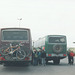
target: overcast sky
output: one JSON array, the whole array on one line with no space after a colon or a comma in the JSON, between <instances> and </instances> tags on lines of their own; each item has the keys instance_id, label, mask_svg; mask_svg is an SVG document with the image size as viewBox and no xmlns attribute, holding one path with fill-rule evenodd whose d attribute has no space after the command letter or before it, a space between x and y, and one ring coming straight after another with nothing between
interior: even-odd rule
<instances>
[{"instance_id":1,"label":"overcast sky","mask_svg":"<svg viewBox=\"0 0 75 75\"><path fill-rule=\"evenodd\" d=\"M51 35L56 34L61 35L65 35L67 36L68 46L75 46L75 44L73 44L73 41L75 41L75 0L0 0L0 26L1 28L5 27L3 28L8 27L19 27L19 22L18 18L22 18L21 22L20 23L20 27L29 28L31 29L32 37L33 40L37 40L37 39L46 35Z\"/></svg>"}]
</instances>

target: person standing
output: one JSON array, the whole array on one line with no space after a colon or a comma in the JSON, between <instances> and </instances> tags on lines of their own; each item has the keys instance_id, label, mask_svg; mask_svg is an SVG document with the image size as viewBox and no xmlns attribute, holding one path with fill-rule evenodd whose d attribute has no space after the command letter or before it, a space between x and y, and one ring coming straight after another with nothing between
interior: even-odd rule
<instances>
[{"instance_id":1,"label":"person standing","mask_svg":"<svg viewBox=\"0 0 75 75\"><path fill-rule=\"evenodd\" d=\"M38 55L36 49L33 54L33 64L34 66L38 65Z\"/></svg>"},{"instance_id":2,"label":"person standing","mask_svg":"<svg viewBox=\"0 0 75 75\"><path fill-rule=\"evenodd\" d=\"M70 59L71 61L70 55L70 51L71 50L67 51L68 59L68 64L70 64Z\"/></svg>"},{"instance_id":3,"label":"person standing","mask_svg":"<svg viewBox=\"0 0 75 75\"><path fill-rule=\"evenodd\" d=\"M39 50L38 55L38 64L41 65L42 63L41 52L41 50Z\"/></svg>"},{"instance_id":4,"label":"person standing","mask_svg":"<svg viewBox=\"0 0 75 75\"><path fill-rule=\"evenodd\" d=\"M42 55L41 53L42 61L42 63L45 67L46 63L46 53L43 49L42 51Z\"/></svg>"},{"instance_id":5,"label":"person standing","mask_svg":"<svg viewBox=\"0 0 75 75\"><path fill-rule=\"evenodd\" d=\"M74 54L72 50L70 53L70 64L72 64L73 66L74 60Z\"/></svg>"}]
</instances>

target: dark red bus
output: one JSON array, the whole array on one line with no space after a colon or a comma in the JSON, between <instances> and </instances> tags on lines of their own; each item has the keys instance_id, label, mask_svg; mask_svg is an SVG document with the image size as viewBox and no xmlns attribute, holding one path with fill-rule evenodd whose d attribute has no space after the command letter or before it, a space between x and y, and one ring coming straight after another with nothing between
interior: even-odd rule
<instances>
[{"instance_id":1,"label":"dark red bus","mask_svg":"<svg viewBox=\"0 0 75 75\"><path fill-rule=\"evenodd\" d=\"M28 65L30 61L31 63L32 59L32 41L31 36L30 29L26 28L3 28L1 29L0 30L0 64L8 65L12 63L12 64L17 63Z\"/></svg>"}]
</instances>

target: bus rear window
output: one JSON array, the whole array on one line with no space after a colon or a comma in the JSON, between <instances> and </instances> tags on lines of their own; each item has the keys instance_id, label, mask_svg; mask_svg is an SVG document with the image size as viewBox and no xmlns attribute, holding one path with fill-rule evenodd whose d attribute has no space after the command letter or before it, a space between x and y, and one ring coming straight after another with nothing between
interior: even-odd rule
<instances>
[{"instance_id":1,"label":"bus rear window","mask_svg":"<svg viewBox=\"0 0 75 75\"><path fill-rule=\"evenodd\" d=\"M28 40L28 32L26 31L3 31L2 34L2 40Z\"/></svg>"},{"instance_id":2,"label":"bus rear window","mask_svg":"<svg viewBox=\"0 0 75 75\"><path fill-rule=\"evenodd\" d=\"M66 38L64 37L49 37L49 43L65 43L66 42Z\"/></svg>"}]
</instances>

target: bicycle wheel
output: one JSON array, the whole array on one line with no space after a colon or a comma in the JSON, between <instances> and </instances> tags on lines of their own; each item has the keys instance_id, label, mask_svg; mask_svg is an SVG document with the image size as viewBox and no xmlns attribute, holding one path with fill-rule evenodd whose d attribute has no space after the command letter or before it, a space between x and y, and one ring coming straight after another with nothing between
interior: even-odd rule
<instances>
[{"instance_id":1,"label":"bicycle wheel","mask_svg":"<svg viewBox=\"0 0 75 75\"><path fill-rule=\"evenodd\" d=\"M9 48L5 46L5 47L3 47L0 49L0 51L2 55L8 55L10 51L10 48ZM8 49L7 48L8 48ZM6 49L7 49L7 50Z\"/></svg>"},{"instance_id":2,"label":"bicycle wheel","mask_svg":"<svg viewBox=\"0 0 75 75\"><path fill-rule=\"evenodd\" d=\"M5 60L9 61L13 61L13 59L12 55L9 55L9 54L5 56Z\"/></svg>"},{"instance_id":3,"label":"bicycle wheel","mask_svg":"<svg viewBox=\"0 0 75 75\"><path fill-rule=\"evenodd\" d=\"M25 58L26 54L24 50L18 50L16 54L17 59L21 60Z\"/></svg>"}]
</instances>

